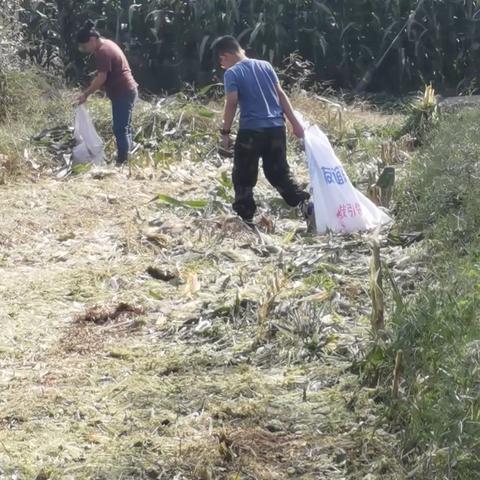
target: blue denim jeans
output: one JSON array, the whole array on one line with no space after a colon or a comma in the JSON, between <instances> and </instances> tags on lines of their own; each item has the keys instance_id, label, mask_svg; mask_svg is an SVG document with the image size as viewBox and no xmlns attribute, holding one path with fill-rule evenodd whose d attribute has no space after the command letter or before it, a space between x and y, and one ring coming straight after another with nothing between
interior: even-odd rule
<instances>
[{"instance_id":1,"label":"blue denim jeans","mask_svg":"<svg viewBox=\"0 0 480 480\"><path fill-rule=\"evenodd\" d=\"M116 140L118 154L117 159L117 164L122 164L128 162L128 155L133 143L132 120L134 106L137 98L138 92L135 90L123 96L114 98L111 99L112 106L113 126L113 130Z\"/></svg>"}]
</instances>

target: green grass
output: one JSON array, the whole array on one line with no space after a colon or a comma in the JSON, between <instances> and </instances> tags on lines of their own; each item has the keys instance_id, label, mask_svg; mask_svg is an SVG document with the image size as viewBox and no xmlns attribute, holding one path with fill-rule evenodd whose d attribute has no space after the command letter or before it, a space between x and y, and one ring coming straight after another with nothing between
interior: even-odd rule
<instances>
[{"instance_id":1,"label":"green grass","mask_svg":"<svg viewBox=\"0 0 480 480\"><path fill-rule=\"evenodd\" d=\"M74 94L66 91L61 80L35 68L30 68L23 71L11 70L4 72L0 83L0 182L9 176L18 174L24 169L47 160L45 152L32 149L31 138L46 128L58 125L73 125L73 106Z\"/></svg>"},{"instance_id":2,"label":"green grass","mask_svg":"<svg viewBox=\"0 0 480 480\"><path fill-rule=\"evenodd\" d=\"M425 478L439 478L447 473L451 479L470 479L480 469L480 390L480 351L479 347L480 327L477 314L480 300L480 268L468 258L454 264L450 263L436 270L429 279L430 286L424 286L414 302L397 310L393 318L393 340L390 346L390 359L400 349L404 354L405 397L392 405L392 413L404 431L404 452L415 452L420 459Z\"/></svg>"},{"instance_id":3,"label":"green grass","mask_svg":"<svg viewBox=\"0 0 480 480\"><path fill-rule=\"evenodd\" d=\"M399 216L406 228L415 229L425 229L430 239L446 244L469 249L475 241L480 223L480 184L477 180L480 170L478 155L480 148L480 113L476 110L468 110L461 113L446 117L435 131L427 139L425 145L417 155L399 190L403 192L397 208Z\"/></svg>"},{"instance_id":4,"label":"green grass","mask_svg":"<svg viewBox=\"0 0 480 480\"><path fill-rule=\"evenodd\" d=\"M386 346L376 348L367 359L365 375L371 366L389 386L392 379L394 357L399 350L403 352L402 388L400 398L389 400L387 412L399 429L403 431L405 458L416 478L444 478L463 480L475 479L480 467L480 323L478 315L480 304L480 257L478 253L478 232L480 225L480 195L478 151L480 151L480 111L465 111L444 118L435 130L431 132L409 168L403 184L403 193L398 200L397 209L402 227L407 230L424 230L427 240L425 244L429 260L426 277L420 282L413 297L399 299L392 317L391 337Z\"/></svg>"}]
</instances>

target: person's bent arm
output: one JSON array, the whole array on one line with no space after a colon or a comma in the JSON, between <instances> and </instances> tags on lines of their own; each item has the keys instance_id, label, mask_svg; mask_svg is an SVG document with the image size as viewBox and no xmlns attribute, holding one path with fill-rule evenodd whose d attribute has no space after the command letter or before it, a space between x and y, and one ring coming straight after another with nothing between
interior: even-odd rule
<instances>
[{"instance_id":1,"label":"person's bent arm","mask_svg":"<svg viewBox=\"0 0 480 480\"><path fill-rule=\"evenodd\" d=\"M304 129L299 121L296 116L290 101L288 97L280 85L281 84L277 84L276 87L280 102L283 110L287 118L292 125L294 134L299 138L303 138L305 134L304 133Z\"/></svg>"},{"instance_id":2,"label":"person's bent arm","mask_svg":"<svg viewBox=\"0 0 480 480\"><path fill-rule=\"evenodd\" d=\"M107 73L103 72L98 72L96 76L89 86L83 93L79 98L79 103L85 103L89 96L91 95L101 88L105 83L107 79Z\"/></svg>"}]
</instances>

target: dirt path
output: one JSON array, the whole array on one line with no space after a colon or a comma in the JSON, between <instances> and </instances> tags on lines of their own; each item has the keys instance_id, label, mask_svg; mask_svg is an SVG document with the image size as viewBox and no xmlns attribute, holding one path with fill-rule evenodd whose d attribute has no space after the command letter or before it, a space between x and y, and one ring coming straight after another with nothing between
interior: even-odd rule
<instances>
[{"instance_id":1,"label":"dirt path","mask_svg":"<svg viewBox=\"0 0 480 480\"><path fill-rule=\"evenodd\" d=\"M222 196L227 195L217 167L185 163L152 178L128 178L123 172L102 176L87 174L62 182L51 180L0 187L0 466L1 478L121 479L286 479L403 478L395 456L397 440L387 430L371 390L360 387L357 376L349 370L368 337L368 288L369 248L361 239L331 240L306 236L301 220L274 200L274 192L261 186L258 195L278 220L263 246L249 230L222 210ZM208 206L201 211L149 202L159 193L190 199L208 198ZM392 248L385 253L394 257L399 253Z\"/></svg>"}]
</instances>

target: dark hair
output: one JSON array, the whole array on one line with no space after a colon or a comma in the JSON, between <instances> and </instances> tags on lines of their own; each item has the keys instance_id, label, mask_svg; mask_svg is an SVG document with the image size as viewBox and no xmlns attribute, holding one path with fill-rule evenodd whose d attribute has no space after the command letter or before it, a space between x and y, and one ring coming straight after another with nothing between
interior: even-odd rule
<instances>
[{"instance_id":1,"label":"dark hair","mask_svg":"<svg viewBox=\"0 0 480 480\"><path fill-rule=\"evenodd\" d=\"M90 20L87 20L81 30L78 32L77 37L77 42L81 44L87 43L92 37L99 38L100 38L100 34L96 29L96 23Z\"/></svg>"},{"instance_id":2,"label":"dark hair","mask_svg":"<svg viewBox=\"0 0 480 480\"><path fill-rule=\"evenodd\" d=\"M214 49L214 53L217 58L222 55L229 53L234 54L240 52L242 48L240 44L236 38L232 36L224 36L219 38L213 43L212 48Z\"/></svg>"}]
</instances>

